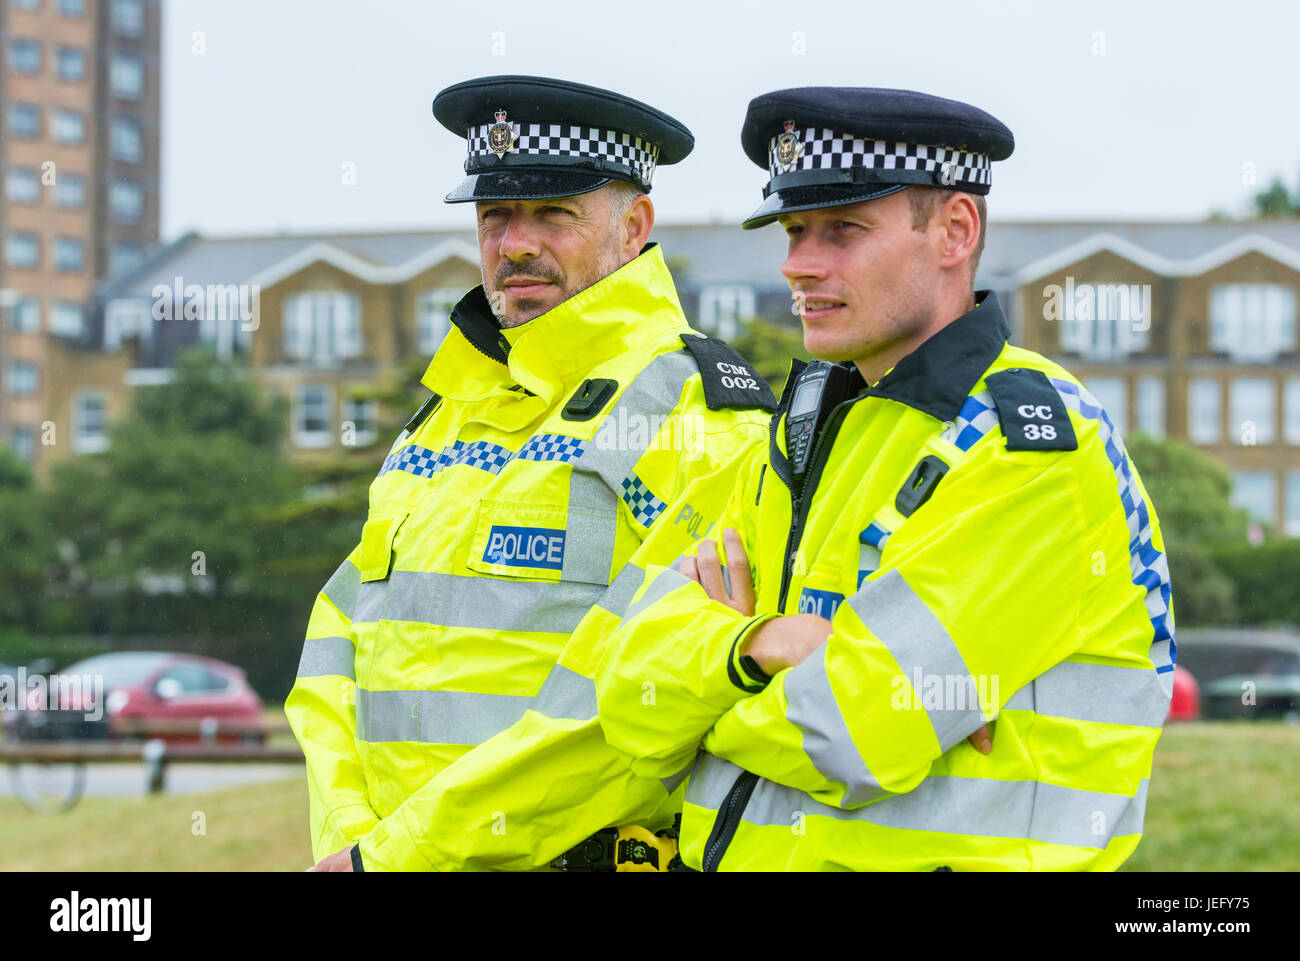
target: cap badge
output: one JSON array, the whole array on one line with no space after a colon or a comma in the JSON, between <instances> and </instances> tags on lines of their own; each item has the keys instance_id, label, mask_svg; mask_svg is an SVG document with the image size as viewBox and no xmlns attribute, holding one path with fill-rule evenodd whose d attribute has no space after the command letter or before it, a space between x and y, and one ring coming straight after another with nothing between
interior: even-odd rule
<instances>
[{"instance_id":1,"label":"cap badge","mask_svg":"<svg viewBox=\"0 0 1300 961\"><path fill-rule=\"evenodd\" d=\"M784 122L784 132L779 135L776 140L775 157L777 163L784 171L788 171L797 159L801 151L798 135L794 131L795 121L789 120Z\"/></svg>"},{"instance_id":2,"label":"cap badge","mask_svg":"<svg viewBox=\"0 0 1300 961\"><path fill-rule=\"evenodd\" d=\"M514 144L516 138L511 124L506 121L507 113L505 109L497 109L495 113L496 122L489 127L488 134L488 144L489 150L501 158L509 151Z\"/></svg>"}]
</instances>

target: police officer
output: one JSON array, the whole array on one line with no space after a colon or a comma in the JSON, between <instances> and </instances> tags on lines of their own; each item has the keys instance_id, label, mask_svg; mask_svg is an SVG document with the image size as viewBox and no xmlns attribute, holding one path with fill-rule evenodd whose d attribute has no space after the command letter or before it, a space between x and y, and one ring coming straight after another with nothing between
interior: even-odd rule
<instances>
[{"instance_id":1,"label":"police officer","mask_svg":"<svg viewBox=\"0 0 1300 961\"><path fill-rule=\"evenodd\" d=\"M467 177L446 201L475 204L484 283L455 306L451 329L422 380L433 393L398 437L370 489L370 509L358 545L325 586L315 604L287 714L307 759L312 843L318 870L437 869L543 866L594 831L531 817L549 796L568 790L601 807L595 829L621 825L620 817L652 819L670 795L657 779L611 800L540 748L530 753L508 729L527 718L564 727L590 722L595 710L591 680L556 663L565 641L593 607L617 621L647 562L671 560L693 542L691 519L667 511L701 478L717 483L685 501L697 524L717 517L734 477L726 466L740 449L761 441L775 397L732 350L689 329L659 247L648 241L655 213L648 195L656 166L681 161L694 145L689 130L659 110L609 91L545 78L491 76L440 91L432 107L438 121L468 142Z\"/></svg>"},{"instance_id":2,"label":"police officer","mask_svg":"<svg viewBox=\"0 0 1300 961\"><path fill-rule=\"evenodd\" d=\"M680 842L685 864L708 871L756 869L958 870L1116 868L1140 840L1152 755L1168 707L1175 650L1168 569L1156 514L1111 419L1081 383L1053 361L1007 343L1009 326L994 295L971 289L984 233L991 164L1010 155L1014 140L1005 125L975 107L910 91L804 87L753 99L742 129L744 152L771 174L762 204L743 225L752 229L778 221L789 237L783 272L801 309L806 347L820 361L796 365L764 448L751 456L717 531L679 566L653 570L606 649L597 670L598 708L607 737L642 776L668 776L690 767ZM971 732L995 717L993 746L987 755L966 741ZM657 691L653 707L639 697L647 683Z\"/></svg>"}]
</instances>

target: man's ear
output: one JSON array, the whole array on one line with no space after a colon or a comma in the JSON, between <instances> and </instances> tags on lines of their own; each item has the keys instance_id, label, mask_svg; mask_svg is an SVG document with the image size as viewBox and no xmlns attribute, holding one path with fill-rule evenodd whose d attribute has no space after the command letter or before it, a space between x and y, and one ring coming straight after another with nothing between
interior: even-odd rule
<instances>
[{"instance_id":1,"label":"man's ear","mask_svg":"<svg viewBox=\"0 0 1300 961\"><path fill-rule=\"evenodd\" d=\"M629 253L629 260L635 258L648 241L654 222L654 211L653 204L647 194L641 193L632 202L623 218L624 242L625 253Z\"/></svg>"},{"instance_id":2,"label":"man's ear","mask_svg":"<svg viewBox=\"0 0 1300 961\"><path fill-rule=\"evenodd\" d=\"M945 268L953 268L969 260L977 247L981 228L979 213L971 196L963 192L956 192L941 205L938 214L939 224L945 229L940 265Z\"/></svg>"}]
</instances>

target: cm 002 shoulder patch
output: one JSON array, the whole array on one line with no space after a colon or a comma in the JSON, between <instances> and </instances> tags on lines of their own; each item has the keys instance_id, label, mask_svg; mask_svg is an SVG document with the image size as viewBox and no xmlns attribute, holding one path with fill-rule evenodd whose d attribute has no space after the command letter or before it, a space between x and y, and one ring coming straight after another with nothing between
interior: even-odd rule
<instances>
[{"instance_id":1,"label":"cm 002 shoulder patch","mask_svg":"<svg viewBox=\"0 0 1300 961\"><path fill-rule=\"evenodd\" d=\"M1078 443L1065 406L1060 396L1044 373L1039 370L1012 368L986 377L986 384L997 408L1008 450L1077 450Z\"/></svg>"},{"instance_id":2,"label":"cm 002 shoulder patch","mask_svg":"<svg viewBox=\"0 0 1300 961\"><path fill-rule=\"evenodd\" d=\"M776 397L767 382L755 372L749 362L723 341L696 334L682 334L681 338L685 346L693 355L699 368L707 406L711 411L725 408L742 409L755 408L772 411L777 407Z\"/></svg>"}]
</instances>

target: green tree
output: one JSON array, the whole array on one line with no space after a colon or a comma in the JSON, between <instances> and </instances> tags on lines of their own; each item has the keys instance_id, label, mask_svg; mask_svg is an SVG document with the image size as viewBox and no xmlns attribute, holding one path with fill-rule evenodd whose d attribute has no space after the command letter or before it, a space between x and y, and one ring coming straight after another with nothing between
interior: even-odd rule
<instances>
[{"instance_id":1,"label":"green tree","mask_svg":"<svg viewBox=\"0 0 1300 961\"><path fill-rule=\"evenodd\" d=\"M54 561L53 543L47 532L46 508L29 467L6 447L0 447L0 626L17 626L29 631L39 628L41 621L41 593L50 564Z\"/></svg>"},{"instance_id":2,"label":"green tree","mask_svg":"<svg viewBox=\"0 0 1300 961\"><path fill-rule=\"evenodd\" d=\"M754 368L769 384L777 396L781 396L793 357L807 361L812 359L803 347L802 326L781 324L765 318L751 318L743 321L741 334L730 341L731 345L752 364Z\"/></svg>"},{"instance_id":3,"label":"green tree","mask_svg":"<svg viewBox=\"0 0 1300 961\"><path fill-rule=\"evenodd\" d=\"M1256 193L1253 199L1256 214L1262 218L1289 217L1300 216L1300 193L1292 195L1280 177L1274 177L1268 187Z\"/></svg>"}]
</instances>

